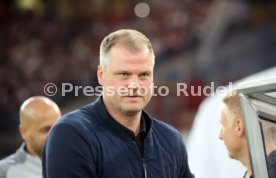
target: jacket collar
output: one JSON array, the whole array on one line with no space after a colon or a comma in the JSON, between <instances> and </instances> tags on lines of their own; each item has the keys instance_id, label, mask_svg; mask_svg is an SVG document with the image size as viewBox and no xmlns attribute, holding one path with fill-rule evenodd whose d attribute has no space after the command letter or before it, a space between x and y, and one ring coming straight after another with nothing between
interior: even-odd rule
<instances>
[{"instance_id":1,"label":"jacket collar","mask_svg":"<svg viewBox=\"0 0 276 178\"><path fill-rule=\"evenodd\" d=\"M103 124L105 128L105 126L107 127L113 132L118 135L119 135L124 139L132 141L135 140L135 136L133 132L121 124L119 123L114 119L113 119L107 111L102 99L102 97L99 97L94 103L94 109L96 113L99 117L100 120ZM152 120L151 118L146 112L142 111L142 115L141 126L140 134L142 134L146 137L150 131L152 126Z\"/></svg>"}]
</instances>

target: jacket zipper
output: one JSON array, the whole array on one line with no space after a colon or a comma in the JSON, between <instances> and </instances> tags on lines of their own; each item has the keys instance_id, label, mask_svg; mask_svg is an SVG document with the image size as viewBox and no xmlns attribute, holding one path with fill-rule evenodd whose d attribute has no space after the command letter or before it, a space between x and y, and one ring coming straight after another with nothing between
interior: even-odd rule
<instances>
[{"instance_id":1,"label":"jacket zipper","mask_svg":"<svg viewBox=\"0 0 276 178\"><path fill-rule=\"evenodd\" d=\"M143 166L144 174L144 178L147 178L147 173L146 164L143 158L142 162L143 160Z\"/></svg>"},{"instance_id":2,"label":"jacket zipper","mask_svg":"<svg viewBox=\"0 0 276 178\"><path fill-rule=\"evenodd\" d=\"M140 154L140 155L141 160L142 164L143 169L142 167L143 170L143 174L144 174L143 178L147 178L148 177L147 174L147 167L144 157L145 156ZM139 154L139 148L136 146L138 152Z\"/></svg>"}]
</instances>

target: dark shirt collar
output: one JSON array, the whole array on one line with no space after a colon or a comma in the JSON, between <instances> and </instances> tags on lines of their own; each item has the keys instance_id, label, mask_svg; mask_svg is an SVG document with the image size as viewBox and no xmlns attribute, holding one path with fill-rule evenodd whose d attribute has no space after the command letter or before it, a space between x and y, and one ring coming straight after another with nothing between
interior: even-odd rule
<instances>
[{"instance_id":1,"label":"dark shirt collar","mask_svg":"<svg viewBox=\"0 0 276 178\"><path fill-rule=\"evenodd\" d=\"M127 136L128 134L129 138L130 136L132 140L136 140L137 139L135 138L139 136L143 137L145 136L147 132L145 120L142 114L140 122L140 130L138 134L137 135L137 136L135 136L135 133L131 130L121 124L111 117L109 118L113 120L115 125L117 125L117 127L121 129L121 131L125 132Z\"/></svg>"},{"instance_id":2,"label":"dark shirt collar","mask_svg":"<svg viewBox=\"0 0 276 178\"><path fill-rule=\"evenodd\" d=\"M145 136L147 132L147 125L144 117L142 116L144 115L142 115L140 123L140 130L139 134Z\"/></svg>"},{"instance_id":3,"label":"dark shirt collar","mask_svg":"<svg viewBox=\"0 0 276 178\"><path fill-rule=\"evenodd\" d=\"M94 104L95 104L95 111L100 117L100 119L103 123L105 125L108 127L117 134L118 134L123 138L128 140L132 140L132 141L136 139L134 132L124 126L116 121L117 120L113 119L107 111L103 101L102 98L103 97L99 97ZM151 123L152 123L150 116L143 111L142 111L140 131L138 135L145 137L149 131L151 127Z\"/></svg>"}]
</instances>

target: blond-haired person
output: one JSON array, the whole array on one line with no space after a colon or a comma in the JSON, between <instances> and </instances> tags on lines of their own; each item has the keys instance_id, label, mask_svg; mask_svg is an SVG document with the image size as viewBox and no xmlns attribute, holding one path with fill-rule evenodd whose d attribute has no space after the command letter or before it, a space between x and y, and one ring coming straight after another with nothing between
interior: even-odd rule
<instances>
[{"instance_id":1,"label":"blond-haired person","mask_svg":"<svg viewBox=\"0 0 276 178\"><path fill-rule=\"evenodd\" d=\"M246 134L245 125L241 108L239 94L236 90L232 90L228 95L223 98L223 108L221 113L221 117L220 121L222 126L219 136L220 139L224 141L224 143L228 151L228 154L230 158L238 160L245 166L247 170L243 178L252 178L252 171L250 161L247 141ZM271 150L268 154L268 162L269 172L270 178L275 178L276 164L276 151Z\"/></svg>"},{"instance_id":2,"label":"blond-haired person","mask_svg":"<svg viewBox=\"0 0 276 178\"><path fill-rule=\"evenodd\" d=\"M181 134L174 128L152 117L143 110L150 100L152 95L153 71L155 59L153 50L149 39L141 33L135 30L128 29L124 29L113 32L103 39L100 49L100 64L97 72L98 80L103 89L102 95L96 101L73 112L63 117L57 125L52 129L46 142L43 158L43 172L44 178L58 178L62 177L71 178L143 178L190 178L194 177L191 173L187 161L187 152Z\"/></svg>"}]
</instances>

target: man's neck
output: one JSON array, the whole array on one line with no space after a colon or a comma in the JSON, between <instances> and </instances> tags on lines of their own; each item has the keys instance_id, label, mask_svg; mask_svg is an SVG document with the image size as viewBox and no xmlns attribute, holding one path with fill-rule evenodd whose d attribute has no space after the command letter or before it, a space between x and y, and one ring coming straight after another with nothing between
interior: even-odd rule
<instances>
[{"instance_id":1,"label":"man's neck","mask_svg":"<svg viewBox=\"0 0 276 178\"><path fill-rule=\"evenodd\" d=\"M138 134L140 130L140 126L141 116L142 112L141 111L136 113L120 113L112 111L109 111L109 112L113 119L130 130L134 132L135 136L136 135Z\"/></svg>"},{"instance_id":2,"label":"man's neck","mask_svg":"<svg viewBox=\"0 0 276 178\"><path fill-rule=\"evenodd\" d=\"M239 159L242 163L247 169L246 175L245 178L250 178L252 174L251 166L250 161L248 149L247 145L244 149L243 153L241 154L241 158Z\"/></svg>"}]
</instances>

